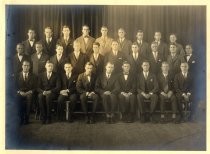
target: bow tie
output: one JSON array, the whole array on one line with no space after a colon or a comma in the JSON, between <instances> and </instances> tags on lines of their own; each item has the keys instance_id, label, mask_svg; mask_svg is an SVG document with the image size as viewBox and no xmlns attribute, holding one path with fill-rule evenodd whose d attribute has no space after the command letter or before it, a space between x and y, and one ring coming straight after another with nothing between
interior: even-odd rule
<instances>
[{"instance_id":1,"label":"bow tie","mask_svg":"<svg viewBox=\"0 0 210 154\"><path fill-rule=\"evenodd\" d=\"M84 38L89 38L89 36L84 36Z\"/></svg>"},{"instance_id":2,"label":"bow tie","mask_svg":"<svg viewBox=\"0 0 210 154\"><path fill-rule=\"evenodd\" d=\"M123 75L129 75L129 73L123 73Z\"/></svg>"}]
</instances>

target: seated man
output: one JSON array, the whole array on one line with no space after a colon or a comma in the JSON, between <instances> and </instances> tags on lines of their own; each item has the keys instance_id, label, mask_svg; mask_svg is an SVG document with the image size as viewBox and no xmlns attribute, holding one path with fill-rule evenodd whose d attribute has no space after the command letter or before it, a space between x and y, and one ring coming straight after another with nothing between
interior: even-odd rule
<instances>
[{"instance_id":1,"label":"seated man","mask_svg":"<svg viewBox=\"0 0 210 154\"><path fill-rule=\"evenodd\" d=\"M187 120L183 113L183 109L187 109L193 104L189 104L191 103L192 92L193 86L192 77L188 70L189 68L187 61L180 64L181 72L177 74L176 75L174 81L174 86L176 93L177 100L178 104L179 111L181 115L181 119L179 119L183 122Z\"/></svg>"},{"instance_id":2,"label":"seated man","mask_svg":"<svg viewBox=\"0 0 210 154\"><path fill-rule=\"evenodd\" d=\"M56 99L59 91L60 89L60 82L59 78L53 71L53 63L52 63L49 61L47 61L45 66L46 70L46 72L42 73L39 77L38 89L39 95L38 94L39 104L41 111L42 124L47 124L51 123L51 109L52 101Z\"/></svg>"},{"instance_id":3,"label":"seated man","mask_svg":"<svg viewBox=\"0 0 210 154\"><path fill-rule=\"evenodd\" d=\"M178 123L177 118L176 120L177 107L177 103L176 98L173 91L174 91L173 86L174 77L169 73L169 64L166 62L162 62L162 64L161 68L162 72L160 74L159 73L157 78L158 80L159 88L160 92L159 96L160 100L161 120L160 123L165 123L165 114L164 116L166 101L167 99L169 104L170 103L171 103L172 111L172 118L174 123Z\"/></svg>"},{"instance_id":4,"label":"seated man","mask_svg":"<svg viewBox=\"0 0 210 154\"><path fill-rule=\"evenodd\" d=\"M140 111L141 117L141 122L144 123L145 121L146 104L145 100L150 100L150 120L151 122L155 122L153 118L153 114L156 108L157 103L158 99L157 93L158 91L158 83L155 75L148 71L150 66L148 61L144 61L142 64L142 68L143 70L139 75L137 79L137 90L138 94L137 96L138 102L138 106Z\"/></svg>"},{"instance_id":5,"label":"seated man","mask_svg":"<svg viewBox=\"0 0 210 154\"><path fill-rule=\"evenodd\" d=\"M128 122L133 122L134 118L135 110L135 97L136 85L134 76L130 71L130 64L126 61L124 61L122 66L123 72L119 74L118 78L119 86L119 91L121 93L117 96L119 96L120 105L123 119L123 121Z\"/></svg>"},{"instance_id":6,"label":"seated man","mask_svg":"<svg viewBox=\"0 0 210 154\"><path fill-rule=\"evenodd\" d=\"M68 120L69 122L73 122L73 113L77 99L76 85L77 77L77 76L72 73L72 70L73 68L70 63L69 64L68 62L64 64L64 67L65 73L62 73L61 76L61 89L60 94L58 98L58 102L57 115L58 120L62 120L64 116L63 117L64 109L64 105L65 101L69 100L70 101L70 105L69 110L70 108Z\"/></svg>"},{"instance_id":7,"label":"seated man","mask_svg":"<svg viewBox=\"0 0 210 154\"><path fill-rule=\"evenodd\" d=\"M36 81L35 76L31 73L29 72L30 66L30 62L26 60L24 60L22 64L22 72L20 72L16 78L17 94L17 99L19 107L19 111L20 115L21 124L28 124L29 122L30 108L32 101L32 97L34 92L36 88Z\"/></svg>"},{"instance_id":8,"label":"seated man","mask_svg":"<svg viewBox=\"0 0 210 154\"><path fill-rule=\"evenodd\" d=\"M85 119L86 123L91 124L93 124L95 121L95 114L97 105L99 98L95 91L95 85L96 77L92 72L93 68L93 64L89 62L87 62L85 66L85 72L79 75L76 85L76 88L80 95L80 98L83 112L85 113ZM89 98L90 99L93 100L92 113L90 116L88 113L88 106L87 102Z\"/></svg>"},{"instance_id":9,"label":"seated man","mask_svg":"<svg viewBox=\"0 0 210 154\"><path fill-rule=\"evenodd\" d=\"M117 80L118 80L117 76L113 74L114 66L114 64L109 62L106 65L106 67L105 72L98 77L96 83L96 90L100 95L102 99L104 108L106 115L106 122L110 124L115 122L114 116L115 110L116 112L117 101L117 97L119 89L118 83Z\"/></svg>"}]
</instances>

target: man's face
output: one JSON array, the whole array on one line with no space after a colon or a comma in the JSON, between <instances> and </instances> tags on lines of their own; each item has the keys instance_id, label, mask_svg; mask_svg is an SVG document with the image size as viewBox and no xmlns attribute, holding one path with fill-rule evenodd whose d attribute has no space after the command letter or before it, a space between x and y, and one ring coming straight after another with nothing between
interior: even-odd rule
<instances>
[{"instance_id":1,"label":"man's face","mask_svg":"<svg viewBox=\"0 0 210 154\"><path fill-rule=\"evenodd\" d=\"M42 52L43 48L41 44L36 44L35 49L36 47L36 52L38 53Z\"/></svg>"},{"instance_id":2,"label":"man's face","mask_svg":"<svg viewBox=\"0 0 210 154\"><path fill-rule=\"evenodd\" d=\"M83 25L82 32L84 36L88 36L90 31L89 28L90 27L84 26Z\"/></svg>"},{"instance_id":3,"label":"man's face","mask_svg":"<svg viewBox=\"0 0 210 154\"><path fill-rule=\"evenodd\" d=\"M70 29L66 27L67 28L63 28L62 32L64 36L65 37L69 37L70 35Z\"/></svg>"},{"instance_id":4,"label":"man's face","mask_svg":"<svg viewBox=\"0 0 210 154\"><path fill-rule=\"evenodd\" d=\"M148 62L143 62L142 67L142 68L144 72L148 72L149 70L150 65L149 64Z\"/></svg>"},{"instance_id":5,"label":"man's face","mask_svg":"<svg viewBox=\"0 0 210 154\"><path fill-rule=\"evenodd\" d=\"M73 45L74 51L79 51L80 49L80 43L74 43Z\"/></svg>"},{"instance_id":6,"label":"man's face","mask_svg":"<svg viewBox=\"0 0 210 154\"><path fill-rule=\"evenodd\" d=\"M175 41L176 43L176 36L174 35L170 35L170 42L174 43Z\"/></svg>"},{"instance_id":7,"label":"man's face","mask_svg":"<svg viewBox=\"0 0 210 154\"><path fill-rule=\"evenodd\" d=\"M116 42L112 42L112 50L117 51L118 51L118 43Z\"/></svg>"},{"instance_id":8,"label":"man's face","mask_svg":"<svg viewBox=\"0 0 210 154\"><path fill-rule=\"evenodd\" d=\"M93 67L92 65L86 65L85 68L86 74L90 74L89 75L92 73Z\"/></svg>"},{"instance_id":9,"label":"man's face","mask_svg":"<svg viewBox=\"0 0 210 154\"><path fill-rule=\"evenodd\" d=\"M152 43L151 46L151 50L153 51L157 51L158 45L156 43Z\"/></svg>"},{"instance_id":10,"label":"man's face","mask_svg":"<svg viewBox=\"0 0 210 154\"><path fill-rule=\"evenodd\" d=\"M119 38L124 38L125 36L125 31L121 29L120 30L119 28L118 33Z\"/></svg>"},{"instance_id":11,"label":"man's face","mask_svg":"<svg viewBox=\"0 0 210 154\"><path fill-rule=\"evenodd\" d=\"M170 45L170 53L172 54L176 54L176 46L174 45Z\"/></svg>"},{"instance_id":12,"label":"man's face","mask_svg":"<svg viewBox=\"0 0 210 154\"><path fill-rule=\"evenodd\" d=\"M31 30L28 31L28 36L29 40L31 40L35 39L35 31Z\"/></svg>"},{"instance_id":13,"label":"man's face","mask_svg":"<svg viewBox=\"0 0 210 154\"><path fill-rule=\"evenodd\" d=\"M136 36L137 40L143 40L143 33L138 32Z\"/></svg>"},{"instance_id":14,"label":"man's face","mask_svg":"<svg viewBox=\"0 0 210 154\"><path fill-rule=\"evenodd\" d=\"M45 34L46 38L51 38L53 33L51 29L50 28L46 28L45 30Z\"/></svg>"},{"instance_id":15,"label":"man's face","mask_svg":"<svg viewBox=\"0 0 210 154\"><path fill-rule=\"evenodd\" d=\"M31 63L24 61L22 65L22 68L24 73L28 73L30 68L30 64Z\"/></svg>"},{"instance_id":16,"label":"man's face","mask_svg":"<svg viewBox=\"0 0 210 154\"><path fill-rule=\"evenodd\" d=\"M63 47L62 46L58 46L56 49L57 56L58 55L62 55L63 53Z\"/></svg>"},{"instance_id":17,"label":"man's face","mask_svg":"<svg viewBox=\"0 0 210 154\"><path fill-rule=\"evenodd\" d=\"M16 50L19 55L23 55L24 52L23 45L17 45L16 48Z\"/></svg>"},{"instance_id":18,"label":"man's face","mask_svg":"<svg viewBox=\"0 0 210 154\"><path fill-rule=\"evenodd\" d=\"M64 67L65 72L67 73L71 73L72 69L73 69L71 65L72 64L65 64Z\"/></svg>"},{"instance_id":19,"label":"man's face","mask_svg":"<svg viewBox=\"0 0 210 154\"><path fill-rule=\"evenodd\" d=\"M186 45L185 50L187 55L193 54L192 53L192 47L190 45Z\"/></svg>"},{"instance_id":20,"label":"man's face","mask_svg":"<svg viewBox=\"0 0 210 154\"><path fill-rule=\"evenodd\" d=\"M52 72L53 70L53 64L51 63L47 63L45 66L47 72Z\"/></svg>"},{"instance_id":21,"label":"man's face","mask_svg":"<svg viewBox=\"0 0 210 154\"><path fill-rule=\"evenodd\" d=\"M130 68L130 64L123 64L122 68L124 73L129 73Z\"/></svg>"},{"instance_id":22,"label":"man's face","mask_svg":"<svg viewBox=\"0 0 210 154\"><path fill-rule=\"evenodd\" d=\"M169 65L167 64L162 64L161 68L162 72L168 72L169 70Z\"/></svg>"},{"instance_id":23,"label":"man's face","mask_svg":"<svg viewBox=\"0 0 210 154\"><path fill-rule=\"evenodd\" d=\"M184 72L184 73L188 72L188 67L189 67L187 63L181 63L181 66L180 67L182 72Z\"/></svg>"},{"instance_id":24,"label":"man's face","mask_svg":"<svg viewBox=\"0 0 210 154\"><path fill-rule=\"evenodd\" d=\"M108 29L103 27L102 29L101 27L101 32L102 36L107 36L108 30Z\"/></svg>"},{"instance_id":25,"label":"man's face","mask_svg":"<svg viewBox=\"0 0 210 154\"><path fill-rule=\"evenodd\" d=\"M112 73L114 69L114 65L109 63L109 64L106 65L106 73L111 74Z\"/></svg>"},{"instance_id":26,"label":"man's face","mask_svg":"<svg viewBox=\"0 0 210 154\"><path fill-rule=\"evenodd\" d=\"M133 52L137 53L139 49L138 45L132 45L132 52Z\"/></svg>"},{"instance_id":27,"label":"man's face","mask_svg":"<svg viewBox=\"0 0 210 154\"><path fill-rule=\"evenodd\" d=\"M98 54L99 52L99 46L97 45L93 45L93 50L95 54Z\"/></svg>"},{"instance_id":28,"label":"man's face","mask_svg":"<svg viewBox=\"0 0 210 154\"><path fill-rule=\"evenodd\" d=\"M155 33L154 37L156 41L160 41L161 37L161 33L159 32L155 32Z\"/></svg>"}]
</instances>

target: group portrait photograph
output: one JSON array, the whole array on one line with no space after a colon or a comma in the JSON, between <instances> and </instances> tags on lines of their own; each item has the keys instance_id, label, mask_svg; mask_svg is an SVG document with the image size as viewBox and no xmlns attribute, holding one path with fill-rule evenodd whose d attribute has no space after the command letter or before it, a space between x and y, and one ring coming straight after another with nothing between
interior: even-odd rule
<instances>
[{"instance_id":1,"label":"group portrait photograph","mask_svg":"<svg viewBox=\"0 0 210 154\"><path fill-rule=\"evenodd\" d=\"M153 150L172 151L207 151L207 102L206 98L207 70L207 5L126 5L122 4L118 5L89 4L81 5L77 4L55 5L28 5L5 4L5 76L5 103L5 109L5 125L5 150L70 150L126 150L149 151Z\"/></svg>"}]
</instances>

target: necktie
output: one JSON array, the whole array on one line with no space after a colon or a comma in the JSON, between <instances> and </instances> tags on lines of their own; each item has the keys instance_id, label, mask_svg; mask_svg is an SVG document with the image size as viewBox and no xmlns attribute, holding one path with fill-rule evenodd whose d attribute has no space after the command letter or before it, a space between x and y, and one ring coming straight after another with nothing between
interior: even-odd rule
<instances>
[{"instance_id":1,"label":"necktie","mask_svg":"<svg viewBox=\"0 0 210 154\"><path fill-rule=\"evenodd\" d=\"M134 53L134 59L137 60L137 53Z\"/></svg>"},{"instance_id":2,"label":"necktie","mask_svg":"<svg viewBox=\"0 0 210 154\"><path fill-rule=\"evenodd\" d=\"M24 81L28 80L27 79L27 76L25 72L24 74Z\"/></svg>"},{"instance_id":3,"label":"necktie","mask_svg":"<svg viewBox=\"0 0 210 154\"><path fill-rule=\"evenodd\" d=\"M155 50L154 54L154 58L156 62L157 60L157 52Z\"/></svg>"},{"instance_id":4,"label":"necktie","mask_svg":"<svg viewBox=\"0 0 210 154\"><path fill-rule=\"evenodd\" d=\"M145 74L145 79L147 79L148 75L146 71Z\"/></svg>"},{"instance_id":5,"label":"necktie","mask_svg":"<svg viewBox=\"0 0 210 154\"><path fill-rule=\"evenodd\" d=\"M48 81L50 78L50 74L47 75Z\"/></svg>"},{"instance_id":6,"label":"necktie","mask_svg":"<svg viewBox=\"0 0 210 154\"><path fill-rule=\"evenodd\" d=\"M60 61L61 57L62 56L58 56L57 58L58 62Z\"/></svg>"},{"instance_id":7,"label":"necktie","mask_svg":"<svg viewBox=\"0 0 210 154\"><path fill-rule=\"evenodd\" d=\"M47 44L51 43L50 42L50 39L48 37L47 39Z\"/></svg>"},{"instance_id":8,"label":"necktie","mask_svg":"<svg viewBox=\"0 0 210 154\"><path fill-rule=\"evenodd\" d=\"M168 93L168 83L167 76L164 76L165 80L164 91L166 93Z\"/></svg>"},{"instance_id":9,"label":"necktie","mask_svg":"<svg viewBox=\"0 0 210 154\"><path fill-rule=\"evenodd\" d=\"M68 44L68 40L67 39L64 39L65 41L66 46Z\"/></svg>"}]
</instances>

